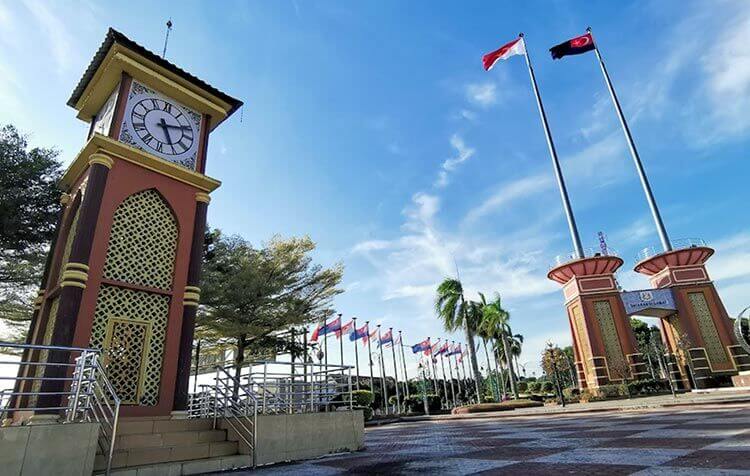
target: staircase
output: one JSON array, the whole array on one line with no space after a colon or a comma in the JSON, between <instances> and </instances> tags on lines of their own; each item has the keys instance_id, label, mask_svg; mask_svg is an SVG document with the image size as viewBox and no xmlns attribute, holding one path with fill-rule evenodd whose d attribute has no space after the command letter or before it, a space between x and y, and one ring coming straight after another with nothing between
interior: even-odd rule
<instances>
[{"instance_id":1,"label":"staircase","mask_svg":"<svg viewBox=\"0 0 750 476\"><path fill-rule=\"evenodd\" d=\"M184 475L225 470L252 465L252 456L245 454L240 454L238 441L229 440L225 429L213 429L213 419L192 419L176 420L166 417L155 417L122 418L118 425L112 461L112 474L138 475L143 474L177 474ZM103 473L106 468L106 460L104 454L96 454L95 473Z\"/></svg>"}]
</instances>

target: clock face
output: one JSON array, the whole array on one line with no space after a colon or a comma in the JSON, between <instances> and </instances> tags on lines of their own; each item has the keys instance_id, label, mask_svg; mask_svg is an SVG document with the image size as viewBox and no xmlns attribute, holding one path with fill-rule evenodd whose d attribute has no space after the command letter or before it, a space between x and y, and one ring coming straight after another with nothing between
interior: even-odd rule
<instances>
[{"instance_id":1,"label":"clock face","mask_svg":"<svg viewBox=\"0 0 750 476\"><path fill-rule=\"evenodd\" d=\"M200 115L170 99L140 84L134 82L129 95L120 140L165 159L179 164L194 170L198 147L200 127Z\"/></svg>"},{"instance_id":2,"label":"clock face","mask_svg":"<svg viewBox=\"0 0 750 476\"><path fill-rule=\"evenodd\" d=\"M196 134L191 123L179 107L163 99L148 97L135 102L130 113L130 120L137 136L148 148L160 154L169 155L180 155L190 150L193 146Z\"/></svg>"}]
</instances>

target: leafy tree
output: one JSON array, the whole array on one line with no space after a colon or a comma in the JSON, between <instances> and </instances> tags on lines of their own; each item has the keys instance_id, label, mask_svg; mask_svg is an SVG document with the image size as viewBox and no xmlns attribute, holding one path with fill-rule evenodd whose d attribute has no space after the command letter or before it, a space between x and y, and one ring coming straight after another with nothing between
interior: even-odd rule
<instances>
[{"instance_id":1,"label":"leafy tree","mask_svg":"<svg viewBox=\"0 0 750 476\"><path fill-rule=\"evenodd\" d=\"M57 159L58 153L55 149L33 148L29 149L27 140L12 124L0 127L0 214L0 319L10 328L12 340L21 340L27 329L32 312L33 294L39 285L49 245L54 235L60 207L59 201L60 193L56 186L61 174L61 167Z\"/></svg>"},{"instance_id":2,"label":"leafy tree","mask_svg":"<svg viewBox=\"0 0 750 476\"><path fill-rule=\"evenodd\" d=\"M343 267L340 263L328 269L313 263L310 255L316 246L309 237L284 239L275 236L260 249L254 248L239 236L224 237L217 229L211 233L212 241L209 253L204 253L201 301L197 323L200 337L214 343L229 342L234 349L234 358L238 374L247 354L266 356L274 354L289 343L288 339L275 336L279 331L324 320L333 314L332 299L343 291L338 288L343 274Z\"/></svg>"},{"instance_id":3,"label":"leafy tree","mask_svg":"<svg viewBox=\"0 0 750 476\"><path fill-rule=\"evenodd\" d=\"M645 322L635 318L631 318L630 321L630 326L634 333L639 351L643 354L650 371L652 378L655 378L657 370L654 362L658 362L658 357L655 353L654 339L655 335L654 330L658 331L657 326L650 326Z\"/></svg>"},{"instance_id":4,"label":"leafy tree","mask_svg":"<svg viewBox=\"0 0 750 476\"><path fill-rule=\"evenodd\" d=\"M493 336L502 343L502 353L505 358L509 374L511 389L515 398L518 398L518 392L515 372L513 366L513 353L510 340L513 336L509 325L510 313L503 308L500 296L496 295L495 299L491 302L484 304L482 308L482 315L481 326L486 333ZM482 301L485 301L484 296L480 294Z\"/></svg>"},{"instance_id":5,"label":"leafy tree","mask_svg":"<svg viewBox=\"0 0 750 476\"><path fill-rule=\"evenodd\" d=\"M465 298L462 284L459 279L447 278L438 286L435 307L436 313L447 331L454 331L460 329L465 331L469 351L470 363L474 377L476 394L481 395L482 379L476 355L475 337L481 316L476 307L471 309Z\"/></svg>"}]
</instances>

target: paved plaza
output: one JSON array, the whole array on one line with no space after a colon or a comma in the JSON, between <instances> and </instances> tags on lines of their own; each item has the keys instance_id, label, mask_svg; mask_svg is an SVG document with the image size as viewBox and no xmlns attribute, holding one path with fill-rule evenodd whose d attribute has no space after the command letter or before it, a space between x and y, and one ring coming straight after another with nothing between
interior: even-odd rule
<instances>
[{"instance_id":1,"label":"paved plaza","mask_svg":"<svg viewBox=\"0 0 750 476\"><path fill-rule=\"evenodd\" d=\"M506 417L478 420L429 421L398 424L367 429L365 441L366 449L353 454L335 455L297 464L281 465L240 473L258 475L306 474L311 475L360 474L504 474L523 475L546 474L578 474L697 475L750 474L750 404L723 404L645 410L523 417Z\"/></svg>"}]
</instances>

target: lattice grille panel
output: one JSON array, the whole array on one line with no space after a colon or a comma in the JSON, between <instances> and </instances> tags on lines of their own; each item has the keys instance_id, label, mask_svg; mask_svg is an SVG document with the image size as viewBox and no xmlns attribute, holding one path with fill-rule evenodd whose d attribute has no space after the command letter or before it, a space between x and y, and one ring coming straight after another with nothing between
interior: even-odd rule
<instances>
[{"instance_id":1,"label":"lattice grille panel","mask_svg":"<svg viewBox=\"0 0 750 476\"><path fill-rule=\"evenodd\" d=\"M153 293L116 287L103 284L99 292L92 331L90 345L95 348L104 349L106 359L110 351L104 347L110 320L115 319L122 321L145 322L150 324L150 337L144 351L143 382L138 405L151 406L158 404L159 391L166 330L170 300L169 296Z\"/></svg>"},{"instance_id":2,"label":"lattice grille panel","mask_svg":"<svg viewBox=\"0 0 750 476\"><path fill-rule=\"evenodd\" d=\"M577 339L577 343L581 352L581 358L582 362L588 382L593 386L596 382L595 373L593 368L593 362L591 361L592 353L588 335L586 331L584 317L582 313L580 305L575 305L572 309L572 317Z\"/></svg>"},{"instance_id":3,"label":"lattice grille panel","mask_svg":"<svg viewBox=\"0 0 750 476\"><path fill-rule=\"evenodd\" d=\"M721 364L730 364L729 359L723 347L717 330L713 321L712 316L703 292L693 292L687 294L690 301L704 341L704 347L712 365Z\"/></svg>"},{"instance_id":4,"label":"lattice grille panel","mask_svg":"<svg viewBox=\"0 0 750 476\"><path fill-rule=\"evenodd\" d=\"M105 278L143 286L167 290L171 289L172 278L178 234L178 228L174 215L159 193L154 190L146 190L130 196L119 205L115 212L112 226L104 272Z\"/></svg>"},{"instance_id":5,"label":"lattice grille panel","mask_svg":"<svg viewBox=\"0 0 750 476\"><path fill-rule=\"evenodd\" d=\"M629 371L629 366L624 356L615 323L611 307L609 301L594 301L594 308L597 319L599 323L610 373L610 377L614 380L619 380L626 376Z\"/></svg>"},{"instance_id":6,"label":"lattice grille panel","mask_svg":"<svg viewBox=\"0 0 750 476\"><path fill-rule=\"evenodd\" d=\"M148 347L149 323L125 320L113 319L110 323L105 347L108 349L105 361L108 376L112 382L117 395L127 404L133 404L139 401L142 387L141 382L143 375L143 366L145 362L145 354Z\"/></svg>"}]
</instances>

